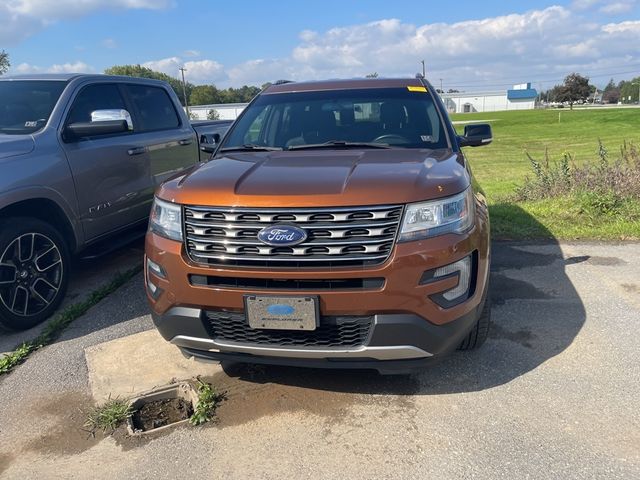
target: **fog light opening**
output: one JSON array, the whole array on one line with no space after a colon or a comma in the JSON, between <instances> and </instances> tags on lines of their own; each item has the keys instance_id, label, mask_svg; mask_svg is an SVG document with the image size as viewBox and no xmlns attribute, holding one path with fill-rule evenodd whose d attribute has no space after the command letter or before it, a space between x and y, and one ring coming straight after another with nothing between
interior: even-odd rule
<instances>
[{"instance_id":1,"label":"fog light opening","mask_svg":"<svg viewBox=\"0 0 640 480\"><path fill-rule=\"evenodd\" d=\"M469 288L471 276L471 256L468 256L454 263L438 268L434 274L434 279L450 276L455 273L459 281L458 282L457 286L451 289L441 293L443 298L450 302L454 301L467 294Z\"/></svg>"},{"instance_id":2,"label":"fog light opening","mask_svg":"<svg viewBox=\"0 0 640 480\"><path fill-rule=\"evenodd\" d=\"M145 260L147 261L147 265L148 271L153 273L159 277L162 278L166 278L166 274L162 266L154 262L148 258Z\"/></svg>"}]
</instances>

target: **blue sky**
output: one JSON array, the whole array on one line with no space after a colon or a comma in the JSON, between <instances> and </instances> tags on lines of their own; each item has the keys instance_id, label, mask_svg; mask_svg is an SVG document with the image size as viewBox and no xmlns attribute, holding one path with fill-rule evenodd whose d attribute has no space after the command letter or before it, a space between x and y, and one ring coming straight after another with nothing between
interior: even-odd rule
<instances>
[{"instance_id":1,"label":"blue sky","mask_svg":"<svg viewBox=\"0 0 640 480\"><path fill-rule=\"evenodd\" d=\"M326 0L322 2L262 1L227 2L196 0L84 0L79 8L77 0L13 0L0 4L0 46L11 54L12 73L51 71L101 71L114 64L140 63L176 76L178 66L186 65L188 79L195 83L215 83L221 86L261 83L283 77L297 79L361 76L374 71L387 76L414 75L420 68L419 60L426 59L430 80L463 90L500 89L512 83L531 81L540 89L558 82L565 74L575 70L591 76L596 84L605 84L611 76L625 79L640 74L640 8L637 0L596 0L508 2L494 0L443 2L372 0Z\"/></svg>"}]
</instances>

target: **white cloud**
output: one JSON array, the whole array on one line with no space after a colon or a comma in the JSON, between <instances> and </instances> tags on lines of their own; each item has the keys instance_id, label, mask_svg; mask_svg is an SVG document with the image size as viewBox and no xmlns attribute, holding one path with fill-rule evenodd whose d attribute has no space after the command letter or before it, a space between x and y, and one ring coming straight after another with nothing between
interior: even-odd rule
<instances>
[{"instance_id":1,"label":"white cloud","mask_svg":"<svg viewBox=\"0 0 640 480\"><path fill-rule=\"evenodd\" d=\"M187 50L183 52L183 55L186 57L199 57L201 54L199 50Z\"/></svg>"},{"instance_id":2,"label":"white cloud","mask_svg":"<svg viewBox=\"0 0 640 480\"><path fill-rule=\"evenodd\" d=\"M22 63L12 68L10 73L26 74L43 73L92 73L96 70L91 66L81 61L77 61L72 63L54 64L47 67L42 67L26 63Z\"/></svg>"},{"instance_id":3,"label":"white cloud","mask_svg":"<svg viewBox=\"0 0 640 480\"><path fill-rule=\"evenodd\" d=\"M7 45L17 44L22 40L36 33L50 24L64 19L80 17L95 12L104 10L143 9L160 9L167 8L173 5L173 0L39 0L3 0L0 4L0 43Z\"/></svg>"},{"instance_id":4,"label":"white cloud","mask_svg":"<svg viewBox=\"0 0 640 480\"><path fill-rule=\"evenodd\" d=\"M184 61L181 57L176 56L163 59L145 62L142 66L165 73L176 78L180 74L179 70L182 66L186 69L185 74L185 79L195 84L210 83L218 82L225 79L226 76L223 65L213 60Z\"/></svg>"},{"instance_id":5,"label":"white cloud","mask_svg":"<svg viewBox=\"0 0 640 480\"><path fill-rule=\"evenodd\" d=\"M575 10L585 10L590 8L599 3L603 0L574 0L571 5L571 8Z\"/></svg>"},{"instance_id":6,"label":"white cloud","mask_svg":"<svg viewBox=\"0 0 640 480\"><path fill-rule=\"evenodd\" d=\"M441 77L445 86L470 86L502 88L510 83L559 80L573 70L589 75L595 68L598 74L623 70L628 63L640 64L640 53L636 47L640 38L640 21L629 21L604 25L583 17L571 9L559 6L490 18L452 23L431 23L416 25L392 19L330 29L324 32L301 31L299 41L288 57L245 61L225 69L229 77L222 85L260 84L282 78L295 80L363 76L374 71L384 76L410 76L421 70L420 60L425 59L427 66L427 76L438 84ZM596 2L581 2L584 9Z\"/></svg>"},{"instance_id":7,"label":"white cloud","mask_svg":"<svg viewBox=\"0 0 640 480\"><path fill-rule=\"evenodd\" d=\"M117 41L112 38L105 38L101 43L101 45L105 48L112 49L117 48Z\"/></svg>"},{"instance_id":8,"label":"white cloud","mask_svg":"<svg viewBox=\"0 0 640 480\"><path fill-rule=\"evenodd\" d=\"M631 11L634 7L634 2L628 1L624 1L618 2L609 3L603 6L599 10L600 12L611 15L617 15Z\"/></svg>"}]
</instances>

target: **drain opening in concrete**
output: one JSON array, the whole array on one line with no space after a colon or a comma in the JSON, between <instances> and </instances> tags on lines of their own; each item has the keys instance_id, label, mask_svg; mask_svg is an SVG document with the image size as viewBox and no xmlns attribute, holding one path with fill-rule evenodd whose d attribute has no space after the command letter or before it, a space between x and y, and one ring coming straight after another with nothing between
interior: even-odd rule
<instances>
[{"instance_id":1,"label":"drain opening in concrete","mask_svg":"<svg viewBox=\"0 0 640 480\"><path fill-rule=\"evenodd\" d=\"M189 381L183 383L168 385L140 395L131 401L132 416L128 419L128 430L130 435L143 435L181 424L187 423L193 414L198 402L198 394Z\"/></svg>"},{"instance_id":2,"label":"drain opening in concrete","mask_svg":"<svg viewBox=\"0 0 640 480\"><path fill-rule=\"evenodd\" d=\"M148 431L172 424L180 421L187 420L193 415L193 407L192 403L181 398L173 398L154 401L144 404L139 410L135 411L132 417L133 426L135 431Z\"/></svg>"}]
</instances>

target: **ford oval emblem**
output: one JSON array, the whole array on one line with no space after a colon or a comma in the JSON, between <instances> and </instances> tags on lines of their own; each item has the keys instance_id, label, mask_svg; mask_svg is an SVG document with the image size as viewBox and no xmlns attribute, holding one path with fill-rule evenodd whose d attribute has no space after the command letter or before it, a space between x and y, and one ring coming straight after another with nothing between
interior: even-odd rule
<instances>
[{"instance_id":1,"label":"ford oval emblem","mask_svg":"<svg viewBox=\"0 0 640 480\"><path fill-rule=\"evenodd\" d=\"M266 245L275 246L290 246L297 245L303 242L307 239L307 234L303 229L290 225L275 225L264 228L258 232L258 239Z\"/></svg>"},{"instance_id":2,"label":"ford oval emblem","mask_svg":"<svg viewBox=\"0 0 640 480\"><path fill-rule=\"evenodd\" d=\"M280 304L274 304L267 307L267 313L271 315L280 316L287 316L292 314L295 312L295 308L292 306Z\"/></svg>"}]
</instances>

